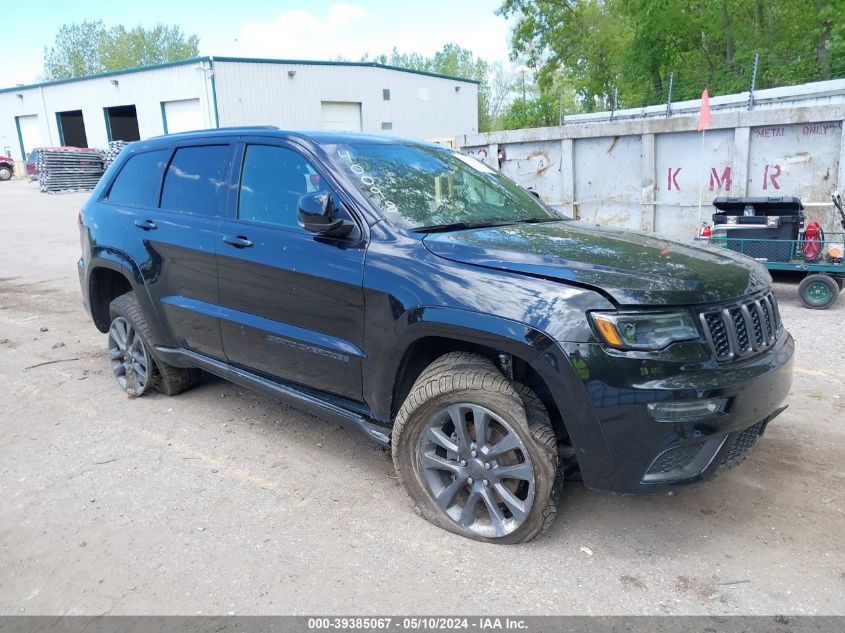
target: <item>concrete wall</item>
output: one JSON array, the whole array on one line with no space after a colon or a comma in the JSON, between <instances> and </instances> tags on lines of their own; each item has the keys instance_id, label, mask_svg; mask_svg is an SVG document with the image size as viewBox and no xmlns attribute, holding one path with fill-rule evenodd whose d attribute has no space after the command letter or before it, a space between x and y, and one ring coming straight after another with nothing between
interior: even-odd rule
<instances>
[{"instance_id":1,"label":"concrete wall","mask_svg":"<svg viewBox=\"0 0 845 633\"><path fill-rule=\"evenodd\" d=\"M845 79L757 92L753 109L748 110L748 93L711 98L712 122L703 137L696 131L699 101L674 104L671 116L666 115L666 106L566 117L562 126L458 136L455 145L481 158L521 184L537 189L544 201L588 221L660 233L668 237L687 238L696 234L699 224L699 194L703 201L700 219L709 221L714 210L710 203L716 196L797 196L803 200L809 217L820 221L827 231L840 230L829 195L845 182L845 144L842 137L845 114Z\"/></svg>"}]
</instances>

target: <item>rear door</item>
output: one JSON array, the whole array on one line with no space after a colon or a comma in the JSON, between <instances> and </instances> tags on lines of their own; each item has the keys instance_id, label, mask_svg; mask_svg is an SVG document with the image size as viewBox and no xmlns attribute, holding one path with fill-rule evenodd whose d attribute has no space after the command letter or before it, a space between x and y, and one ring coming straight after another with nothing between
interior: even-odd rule
<instances>
[{"instance_id":1,"label":"rear door","mask_svg":"<svg viewBox=\"0 0 845 633\"><path fill-rule=\"evenodd\" d=\"M364 326L363 273L365 246L361 225L351 237L331 240L305 231L297 223L298 200L302 194L317 191L331 191L335 201L339 199L315 164L294 147L283 142L263 141L245 144L240 151L240 180L232 217L221 221L218 248L221 330L225 353L230 362L277 378L298 383L353 400L361 401L361 368Z\"/></svg>"},{"instance_id":2,"label":"rear door","mask_svg":"<svg viewBox=\"0 0 845 633\"><path fill-rule=\"evenodd\" d=\"M235 145L229 140L217 137L208 140L179 144L172 151L164 149L166 169L162 179L156 183L148 183L145 190L152 193L145 206L124 206L125 211L132 216L125 248L138 265L154 304L162 317L168 345L194 351L218 359L224 358L218 318L217 256L218 226L229 205L229 188Z\"/></svg>"}]
</instances>

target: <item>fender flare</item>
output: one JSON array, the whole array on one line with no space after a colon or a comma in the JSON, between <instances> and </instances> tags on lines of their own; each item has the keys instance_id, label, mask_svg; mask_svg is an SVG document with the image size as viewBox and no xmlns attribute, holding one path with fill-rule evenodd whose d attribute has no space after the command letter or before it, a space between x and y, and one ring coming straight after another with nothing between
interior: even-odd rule
<instances>
[{"instance_id":1,"label":"fender flare","mask_svg":"<svg viewBox=\"0 0 845 633\"><path fill-rule=\"evenodd\" d=\"M135 261L124 251L112 248L94 246L87 268L85 283L89 304L92 300L92 283L94 272L99 268L108 269L122 274L128 281L136 297L149 324L160 340L164 330L160 321L152 299L139 267Z\"/></svg>"},{"instance_id":2,"label":"fender flare","mask_svg":"<svg viewBox=\"0 0 845 633\"><path fill-rule=\"evenodd\" d=\"M364 376L364 397L370 404L375 418L390 422L396 379L408 350L419 340L430 337L445 338L476 344L510 354L529 364L538 373L549 389L576 450L583 469L588 474L603 472L610 464L610 450L583 384L562 347L544 332L527 324L496 316L463 309L436 307L417 307L407 311L395 321L393 331L378 338L386 343L369 355Z\"/></svg>"}]
</instances>

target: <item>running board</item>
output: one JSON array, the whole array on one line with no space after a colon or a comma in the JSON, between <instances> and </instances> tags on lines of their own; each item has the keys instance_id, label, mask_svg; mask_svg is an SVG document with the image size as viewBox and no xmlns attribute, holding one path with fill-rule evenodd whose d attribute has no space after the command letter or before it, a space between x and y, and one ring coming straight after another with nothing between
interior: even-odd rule
<instances>
[{"instance_id":1,"label":"running board","mask_svg":"<svg viewBox=\"0 0 845 633\"><path fill-rule=\"evenodd\" d=\"M374 423L366 416L307 392L290 383L280 383L189 350L160 347L156 347L156 356L164 362L176 366L193 366L249 389L275 398L313 415L338 424L346 428L354 428L383 445L389 445L390 441L388 429Z\"/></svg>"}]
</instances>

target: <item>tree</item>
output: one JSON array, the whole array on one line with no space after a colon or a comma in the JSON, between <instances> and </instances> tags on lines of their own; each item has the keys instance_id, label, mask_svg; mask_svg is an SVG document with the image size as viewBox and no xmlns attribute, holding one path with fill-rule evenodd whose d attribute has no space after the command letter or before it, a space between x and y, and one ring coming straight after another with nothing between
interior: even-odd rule
<instances>
[{"instance_id":1,"label":"tree","mask_svg":"<svg viewBox=\"0 0 845 633\"><path fill-rule=\"evenodd\" d=\"M149 30L139 25L129 30L121 25L106 29L101 21L90 22L85 21L80 24L63 25L56 36L52 47L45 47L43 77L47 80L74 78L92 74L172 61L177 61L197 56L199 40L196 35L186 35L179 27L159 24Z\"/></svg>"},{"instance_id":2,"label":"tree","mask_svg":"<svg viewBox=\"0 0 845 633\"><path fill-rule=\"evenodd\" d=\"M775 3L764 0L504 0L497 13L516 20L512 33L512 56L526 56L537 69L540 91L546 93L556 81L573 87L581 110L609 109L615 88L622 107L635 107L666 101L669 76L673 76L673 100L697 98L706 86L712 95L748 90L755 54L759 54L757 88L819 80L845 75L845 22L841 18L845 5L842 0L781 0Z\"/></svg>"}]
</instances>

